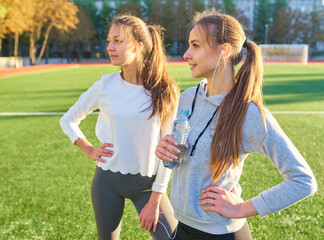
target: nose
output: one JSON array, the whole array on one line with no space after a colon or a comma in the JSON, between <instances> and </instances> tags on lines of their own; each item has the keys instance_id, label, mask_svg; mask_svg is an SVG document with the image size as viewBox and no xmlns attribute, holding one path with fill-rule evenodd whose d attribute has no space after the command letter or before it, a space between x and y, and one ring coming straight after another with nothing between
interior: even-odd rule
<instances>
[{"instance_id":1,"label":"nose","mask_svg":"<svg viewBox=\"0 0 324 240\"><path fill-rule=\"evenodd\" d=\"M189 50L189 47L185 53L184 52L183 58L187 61L192 58Z\"/></svg>"},{"instance_id":2,"label":"nose","mask_svg":"<svg viewBox=\"0 0 324 240\"><path fill-rule=\"evenodd\" d=\"M111 51L115 50L115 47L113 43L111 41L107 46L107 51Z\"/></svg>"}]
</instances>

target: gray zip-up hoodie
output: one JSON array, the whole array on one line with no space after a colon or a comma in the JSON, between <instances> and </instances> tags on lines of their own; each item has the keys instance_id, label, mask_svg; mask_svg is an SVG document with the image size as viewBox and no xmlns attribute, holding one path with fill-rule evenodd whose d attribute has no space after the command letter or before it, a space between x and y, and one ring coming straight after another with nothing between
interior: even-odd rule
<instances>
[{"instance_id":1,"label":"gray zip-up hoodie","mask_svg":"<svg viewBox=\"0 0 324 240\"><path fill-rule=\"evenodd\" d=\"M232 166L225 171L214 185L229 191L236 185L237 185L241 175L244 162L249 153L259 153L269 158L272 163L276 166L285 179L284 181L268 190L262 192L251 199L254 207L262 217L270 213L274 213L287 207L313 194L317 191L317 184L314 175L305 160L282 130L277 122L270 113L265 113L267 128L267 132L264 126L260 112L256 104L250 103L243 125L242 136L243 145L245 153L241 150L240 155L240 163L237 168ZM173 170L170 195L176 218L183 223L198 230L212 234L223 234L238 231L244 224L246 219L229 219L215 212L208 211L204 211L198 199L201 195L203 190L212 184L209 150L215 127L215 120L211 123L199 140L193 156L189 156L192 147L197 137L204 128L216 109L219 105L226 94L221 94L209 97L205 96L204 87L206 80L202 80L198 92L194 110L190 120L191 129L189 134L188 141L190 148L186 153L183 162L181 166ZM191 111L192 102L196 91L196 87L188 89L181 94L178 110L178 116L181 109L188 109Z\"/></svg>"}]
</instances>

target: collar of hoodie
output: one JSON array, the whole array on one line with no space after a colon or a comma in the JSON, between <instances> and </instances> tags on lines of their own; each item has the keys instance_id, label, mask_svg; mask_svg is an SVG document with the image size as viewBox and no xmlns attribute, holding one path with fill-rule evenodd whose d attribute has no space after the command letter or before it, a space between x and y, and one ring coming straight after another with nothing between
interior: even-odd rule
<instances>
[{"instance_id":1,"label":"collar of hoodie","mask_svg":"<svg viewBox=\"0 0 324 240\"><path fill-rule=\"evenodd\" d=\"M204 80L201 80L197 97L202 98L203 98L204 102L205 100L216 106L219 106L224 97L228 94L227 93L223 93L211 96L206 96L205 89L205 88L207 85L207 79L202 79Z\"/></svg>"}]
</instances>

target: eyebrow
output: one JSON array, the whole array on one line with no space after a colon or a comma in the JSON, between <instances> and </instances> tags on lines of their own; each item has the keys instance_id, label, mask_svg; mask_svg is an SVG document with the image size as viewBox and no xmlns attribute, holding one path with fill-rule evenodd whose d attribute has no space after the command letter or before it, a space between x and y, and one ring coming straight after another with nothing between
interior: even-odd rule
<instances>
[{"instance_id":1,"label":"eyebrow","mask_svg":"<svg viewBox=\"0 0 324 240\"><path fill-rule=\"evenodd\" d=\"M117 35L113 36L110 37L109 35L107 38L116 38L120 37L120 35Z\"/></svg>"},{"instance_id":2,"label":"eyebrow","mask_svg":"<svg viewBox=\"0 0 324 240\"><path fill-rule=\"evenodd\" d=\"M195 40L191 40L190 42L191 44L195 42L201 43L200 42L200 41L193 39Z\"/></svg>"}]
</instances>

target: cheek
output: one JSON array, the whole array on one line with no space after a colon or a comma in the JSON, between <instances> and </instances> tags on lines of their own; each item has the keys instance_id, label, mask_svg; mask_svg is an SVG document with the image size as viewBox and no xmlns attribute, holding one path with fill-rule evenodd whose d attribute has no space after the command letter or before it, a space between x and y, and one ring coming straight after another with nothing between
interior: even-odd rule
<instances>
[{"instance_id":1,"label":"cheek","mask_svg":"<svg viewBox=\"0 0 324 240\"><path fill-rule=\"evenodd\" d=\"M217 64L217 60L215 56L212 55L205 58L205 64L206 68L210 69L214 69L215 68Z\"/></svg>"}]
</instances>

